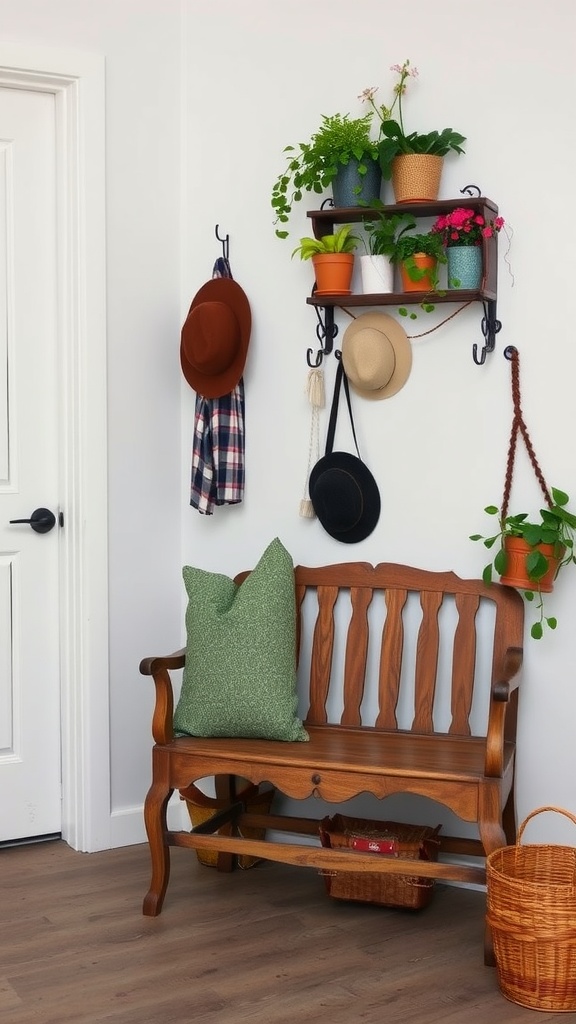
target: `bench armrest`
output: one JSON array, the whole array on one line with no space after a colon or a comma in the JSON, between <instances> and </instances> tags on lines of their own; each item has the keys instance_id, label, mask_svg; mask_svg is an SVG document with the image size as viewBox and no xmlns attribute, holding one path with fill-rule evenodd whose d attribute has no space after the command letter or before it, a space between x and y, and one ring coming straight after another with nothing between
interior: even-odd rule
<instances>
[{"instance_id":1,"label":"bench armrest","mask_svg":"<svg viewBox=\"0 0 576 1024\"><path fill-rule=\"evenodd\" d=\"M502 778L503 766L504 745L506 737L506 712L513 693L519 686L523 655L522 647L509 647L505 654L501 673L496 678L492 688L487 735L485 769L486 777Z\"/></svg>"},{"instance_id":2,"label":"bench armrest","mask_svg":"<svg viewBox=\"0 0 576 1024\"><path fill-rule=\"evenodd\" d=\"M184 667L185 661L185 650L183 649L164 657L152 657L141 660L140 669L141 674L152 676L155 684L156 698L152 724L152 732L155 743L159 744L170 743L173 739L173 711L174 705L173 690L170 672Z\"/></svg>"}]
</instances>

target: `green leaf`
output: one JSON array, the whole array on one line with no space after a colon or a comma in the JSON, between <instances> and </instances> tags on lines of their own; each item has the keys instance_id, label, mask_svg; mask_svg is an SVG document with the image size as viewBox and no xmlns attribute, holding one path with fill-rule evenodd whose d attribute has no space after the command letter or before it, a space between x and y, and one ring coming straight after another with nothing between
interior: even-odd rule
<instances>
[{"instance_id":1,"label":"green leaf","mask_svg":"<svg viewBox=\"0 0 576 1024\"><path fill-rule=\"evenodd\" d=\"M488 514L491 515L497 515L499 511L499 510L496 506L492 505L488 506L483 510Z\"/></svg>"},{"instance_id":2,"label":"green leaf","mask_svg":"<svg viewBox=\"0 0 576 1024\"><path fill-rule=\"evenodd\" d=\"M492 582L492 565L490 562L484 569L482 573L482 578L485 583L488 584Z\"/></svg>"},{"instance_id":3,"label":"green leaf","mask_svg":"<svg viewBox=\"0 0 576 1024\"><path fill-rule=\"evenodd\" d=\"M494 567L497 573L501 576L505 573L506 568L507 564L507 557L505 551L501 548L497 553L494 559Z\"/></svg>"},{"instance_id":4,"label":"green leaf","mask_svg":"<svg viewBox=\"0 0 576 1024\"><path fill-rule=\"evenodd\" d=\"M541 623L537 622L532 625L531 630L531 637L534 639L541 639L543 635L543 628Z\"/></svg>"},{"instance_id":5,"label":"green leaf","mask_svg":"<svg viewBox=\"0 0 576 1024\"><path fill-rule=\"evenodd\" d=\"M481 535L477 534L473 535L471 535L470 534L469 539L475 541L483 540L483 538Z\"/></svg>"},{"instance_id":6,"label":"green leaf","mask_svg":"<svg viewBox=\"0 0 576 1024\"><path fill-rule=\"evenodd\" d=\"M535 596L534 592L529 590L525 590L524 592L524 596L527 601L533 601Z\"/></svg>"},{"instance_id":7,"label":"green leaf","mask_svg":"<svg viewBox=\"0 0 576 1024\"><path fill-rule=\"evenodd\" d=\"M405 317L409 314L408 313L407 309L404 307L400 307L398 310L399 315Z\"/></svg>"},{"instance_id":8,"label":"green leaf","mask_svg":"<svg viewBox=\"0 0 576 1024\"><path fill-rule=\"evenodd\" d=\"M549 560L539 551L532 551L527 555L525 560L527 572L530 579L536 581L540 580L548 571L549 567Z\"/></svg>"},{"instance_id":9,"label":"green leaf","mask_svg":"<svg viewBox=\"0 0 576 1024\"><path fill-rule=\"evenodd\" d=\"M569 496L564 492L556 488L552 487L551 492L552 497L555 504L561 506L568 504L569 500Z\"/></svg>"},{"instance_id":10,"label":"green leaf","mask_svg":"<svg viewBox=\"0 0 576 1024\"><path fill-rule=\"evenodd\" d=\"M486 548L491 548L499 537L501 535L496 535L496 536L484 539L484 544Z\"/></svg>"},{"instance_id":11,"label":"green leaf","mask_svg":"<svg viewBox=\"0 0 576 1024\"><path fill-rule=\"evenodd\" d=\"M554 617L547 617L545 620L549 628L553 630L556 629L557 625L557 619Z\"/></svg>"}]
</instances>

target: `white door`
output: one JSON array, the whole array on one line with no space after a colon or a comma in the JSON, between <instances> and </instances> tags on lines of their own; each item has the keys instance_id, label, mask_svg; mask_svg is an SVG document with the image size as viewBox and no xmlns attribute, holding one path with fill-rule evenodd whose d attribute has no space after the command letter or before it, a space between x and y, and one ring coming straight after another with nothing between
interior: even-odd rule
<instances>
[{"instance_id":1,"label":"white door","mask_svg":"<svg viewBox=\"0 0 576 1024\"><path fill-rule=\"evenodd\" d=\"M55 98L54 93L2 87L0 96L0 841L59 832L61 827L59 612L58 434L59 362L57 331L56 134ZM11 524L9 520L26 519L39 507L52 511L57 523L49 532L37 532L26 524Z\"/></svg>"}]
</instances>

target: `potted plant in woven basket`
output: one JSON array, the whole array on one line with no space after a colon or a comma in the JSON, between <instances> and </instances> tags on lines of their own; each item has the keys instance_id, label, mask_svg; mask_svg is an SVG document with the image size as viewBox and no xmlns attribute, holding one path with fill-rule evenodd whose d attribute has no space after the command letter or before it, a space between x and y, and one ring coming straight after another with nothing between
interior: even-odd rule
<instances>
[{"instance_id":1,"label":"potted plant in woven basket","mask_svg":"<svg viewBox=\"0 0 576 1024\"><path fill-rule=\"evenodd\" d=\"M371 110L361 118L351 118L349 114L322 117L321 125L308 141L285 147L284 152L288 154L286 168L280 173L273 186L271 201L275 214L276 236L286 238L289 232L286 227L291 216L293 205L301 200L305 192L321 195L331 186L333 190L335 207L370 206L380 196L381 180L377 142L371 138L373 114Z\"/></svg>"},{"instance_id":2,"label":"potted plant in woven basket","mask_svg":"<svg viewBox=\"0 0 576 1024\"><path fill-rule=\"evenodd\" d=\"M463 153L462 145L466 140L464 136L450 128L423 133L416 132L406 133L403 120L402 99L406 89L407 79L418 77L418 70L407 60L401 65L393 65L390 69L400 76L394 88L394 98L390 107L376 105L374 99L378 87L366 88L360 97L370 103L380 120L380 137L378 145L380 165L384 180L392 180L396 202L434 201L438 197L444 158L449 152ZM398 110L398 121L392 117L396 105Z\"/></svg>"}]
</instances>

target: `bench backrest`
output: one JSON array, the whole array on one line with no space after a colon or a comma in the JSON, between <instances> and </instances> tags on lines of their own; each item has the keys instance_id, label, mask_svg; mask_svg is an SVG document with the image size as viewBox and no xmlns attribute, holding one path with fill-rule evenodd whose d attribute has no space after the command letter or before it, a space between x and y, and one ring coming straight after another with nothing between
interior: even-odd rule
<instances>
[{"instance_id":1,"label":"bench backrest","mask_svg":"<svg viewBox=\"0 0 576 1024\"><path fill-rule=\"evenodd\" d=\"M499 584L485 585L482 580L464 580L452 573L427 571L390 563L374 565L354 562L315 567L296 566L295 577L298 614L299 680L302 702L300 713L309 725L338 724L351 727L366 725L386 730L406 729L421 734L485 735L491 689L508 647L522 647L524 606L519 592Z\"/></svg>"}]
</instances>

